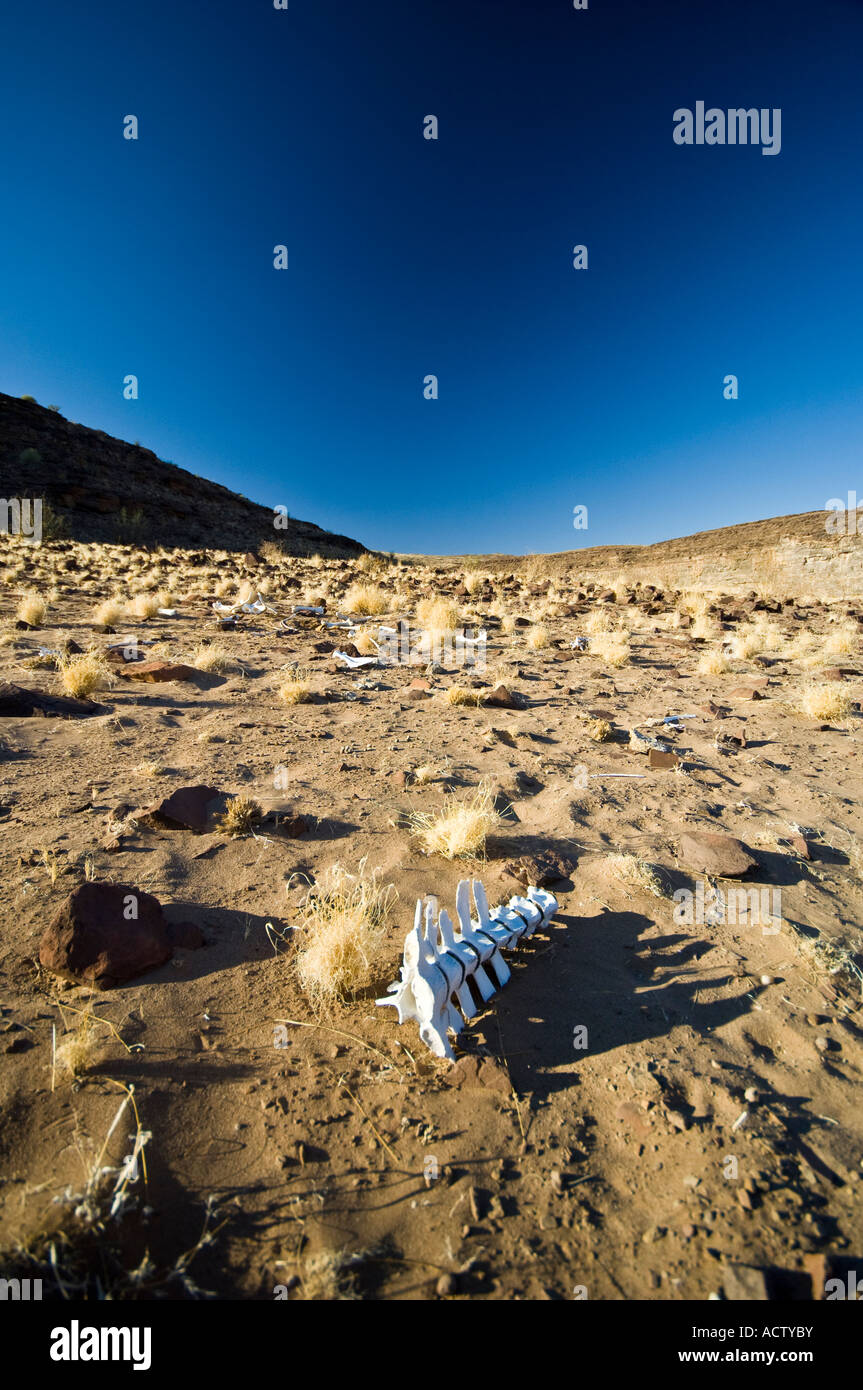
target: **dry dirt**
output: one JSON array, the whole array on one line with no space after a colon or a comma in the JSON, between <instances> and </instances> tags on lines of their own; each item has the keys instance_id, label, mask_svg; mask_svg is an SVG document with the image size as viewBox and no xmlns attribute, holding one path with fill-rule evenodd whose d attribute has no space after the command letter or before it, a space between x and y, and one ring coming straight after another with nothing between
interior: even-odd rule
<instances>
[{"instance_id":1,"label":"dry dirt","mask_svg":"<svg viewBox=\"0 0 863 1390\"><path fill-rule=\"evenodd\" d=\"M185 1296L202 1289L223 1297L431 1299L447 1273L453 1298L571 1298L579 1285L594 1299L702 1299L719 1290L732 1262L797 1271L808 1253L860 1254L863 1198L860 767L863 630L854 605L797 602L772 617L785 645L716 677L695 672L706 643L668 625L681 597L669 592L601 605L575 574L533 583L496 574L483 599L459 599L487 625L493 677L442 669L430 676L432 690L501 679L524 700L522 709L463 708L406 694L420 671L407 666L347 673L313 646L329 635L314 618L291 635L278 627L295 602L327 590L333 615L353 562L258 567L272 611L217 634L208 572L187 569L179 552L162 569L178 585L177 616L117 625L182 660L206 637L223 640L241 669L171 686L120 681L95 695L106 711L90 720L4 719L0 728L0 861L6 906L0 936L0 1249L46 1260L45 1236L54 1232L59 1266L113 1286L116 1296ZM373 1001L395 977L416 897L433 892L451 911L460 877L481 876L493 905L520 890L506 864L551 851L572 861L553 923L512 956L513 979L460 1036L455 1070ZM122 987L100 993L61 981L38 966L39 937L56 908L84 876L134 885L158 896L170 919L197 922L207 944ZM296 982L291 931L308 882L336 860L353 870L366 855L400 896L374 988L316 1019ZM40 645L118 641L93 628L91 606L114 591L109 548L89 573L63 571L70 545L41 547L39 587L59 585L40 631L15 630L14 608L33 576L19 574L1 593L0 680L53 691L54 672L27 666ZM675 923L672 891L697 883L675 854L683 830L725 831L748 844L760 866L747 886L782 889L780 928ZM118 806L140 808L197 782L256 797L266 810L302 813L312 825L299 839L286 838L271 819L245 837L151 828L123 815L120 847L109 851ZM431 809L490 778L512 808L482 861L462 864L422 856L403 824L406 811ZM81 1191L87 1164L119 1161L129 1150L130 1110L105 1144L124 1087L131 1086L147 1144L136 1209L92 1235L62 1195ZM858 634L839 665L852 710L824 726L793 711L797 691L815 674L786 650L800 631L826 635L849 617ZM636 618L629 662L616 669L569 646L597 608ZM658 730L683 760L680 771L655 770L627 742L630 727L667 714L695 715L678 734ZM396 606L382 619L411 618L418 595L450 591L459 576L404 565L384 580ZM82 1076L52 1066L52 1039L81 1021L70 1005L105 1021ZM295 660L311 667L316 702L286 708L275 696L281 668ZM505 612L533 617L543 604L550 645L535 651L499 626ZM625 852L657 868L661 897L621 880L609 856ZM615 728L611 742L593 743L584 714L605 716ZM730 695L754 676L768 677L761 700ZM151 567L152 556L122 551L128 574ZM436 780L418 787L401 775L426 764ZM717 734L744 735L745 748L717 748ZM209 1201L212 1242L197 1246Z\"/></svg>"}]
</instances>

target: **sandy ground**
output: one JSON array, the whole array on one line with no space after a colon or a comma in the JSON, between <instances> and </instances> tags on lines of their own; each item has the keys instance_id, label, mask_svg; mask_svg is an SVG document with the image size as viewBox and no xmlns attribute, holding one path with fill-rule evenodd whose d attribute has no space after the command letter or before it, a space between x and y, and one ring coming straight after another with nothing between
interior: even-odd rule
<instances>
[{"instance_id":1,"label":"sandy ground","mask_svg":"<svg viewBox=\"0 0 863 1390\"><path fill-rule=\"evenodd\" d=\"M147 1252L153 1264L139 1284L146 1296L183 1296L200 1289L231 1298L437 1298L441 1275L452 1297L570 1299L579 1285L594 1299L701 1299L720 1289L732 1262L799 1271L807 1253L861 1254L861 1009L861 709L823 727L788 707L810 674L781 654L716 677L694 671L703 643L659 624L669 599L633 633L631 661L617 670L569 648L595 604L572 583L570 615L545 619L552 645L536 652L498 629L499 594L485 603L494 673L523 699L523 709L461 708L407 693L416 668L343 672L313 646L325 636L316 620L288 635L270 614L221 635L243 671L165 686L123 681L97 695L106 712L88 720L3 719L0 731L0 854L5 906L0 937L0 1248L44 1252L44 1232L75 1234L63 1192L80 1192L88 1163L122 1159L134 1127L128 1110L103 1151L124 1087L132 1083L148 1159L136 1210L100 1235L104 1279L128 1295ZM554 852L572 863L553 923L512 957L513 979L459 1038L459 1066L440 1061L373 999L395 978L416 897L433 892L452 910L459 878L477 873L495 904L520 889L506 866L520 856ZM74 1029L93 995L38 966L39 937L55 909L85 873L154 892L171 919L197 922L207 943L138 980L95 996L98 1040L82 1077L52 1066L52 1030ZM365 855L400 893L375 987L317 1020L296 982L291 931L309 879L337 860L353 869ZM676 924L670 893L697 881L675 855L682 830L724 831L746 842L760 865L747 885L781 889L781 926ZM266 824L247 837L152 828L124 817L120 848L108 851L119 806L141 807L198 782L309 817L312 828L293 840ZM404 813L436 806L489 777L512 808L482 862L466 865L423 856L404 827ZM24 665L41 644L93 638L88 601L68 583L39 633L16 631L0 653L0 679L50 691L54 675ZM182 655L215 631L209 595L179 605L179 616L121 625ZM680 771L655 770L626 741L633 724L674 713L697 716L666 738L684 761ZM316 702L287 708L276 697L280 668L294 659L313 669ZM785 634L825 631L849 606L788 606L775 620ZM657 867L661 897L627 883L608 859L624 852ZM836 663L855 702L863 695L861 643ZM613 723L613 741L592 742L586 712ZM729 697L753 675L768 677L762 699ZM422 787L401 775L429 763L439 775ZM452 668L431 676L434 693L465 679ZM743 734L746 747L721 752L716 735ZM197 1248L209 1200L213 1242ZM808 862L791 841L802 828L812 851ZM16 593L6 593L0 617L13 617ZM276 955L265 924L286 935ZM539 600L523 589L520 612Z\"/></svg>"}]
</instances>

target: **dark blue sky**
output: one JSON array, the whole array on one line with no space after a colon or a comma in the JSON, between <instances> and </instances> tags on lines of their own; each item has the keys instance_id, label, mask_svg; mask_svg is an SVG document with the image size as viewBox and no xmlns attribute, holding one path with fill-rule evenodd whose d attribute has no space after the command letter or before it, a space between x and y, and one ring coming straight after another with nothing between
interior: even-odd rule
<instances>
[{"instance_id":1,"label":"dark blue sky","mask_svg":"<svg viewBox=\"0 0 863 1390\"><path fill-rule=\"evenodd\" d=\"M0 110L4 215L0 227L0 388L58 404L68 417L146 445L173 462L383 550L438 552L556 550L591 544L653 540L760 517L812 509L862 483L863 7L859 0L591 1L585 12L562 0L291 0L285 13L266 0L90 0L82 6L50 1L6 10ZM782 152L765 157L758 147L676 146L672 112L702 100L714 107L782 108ZM441 122L438 142L422 139L422 119L432 112ZM573 244L588 244L589 271L572 270ZM725 374L739 376L740 400L722 399ZM572 530L574 505L589 506L589 530ZM289 270L272 269L275 244L289 245ZM122 139L123 116L139 117L139 141ZM139 376L140 399L123 401L125 374ZM423 400L425 374L439 376L440 399Z\"/></svg>"}]
</instances>

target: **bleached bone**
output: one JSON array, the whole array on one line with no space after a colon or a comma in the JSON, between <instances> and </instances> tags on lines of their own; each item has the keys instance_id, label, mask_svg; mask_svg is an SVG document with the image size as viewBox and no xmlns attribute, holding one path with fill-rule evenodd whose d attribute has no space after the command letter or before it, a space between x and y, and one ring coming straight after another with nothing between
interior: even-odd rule
<instances>
[{"instance_id":1,"label":"bleached bone","mask_svg":"<svg viewBox=\"0 0 863 1390\"><path fill-rule=\"evenodd\" d=\"M378 658L371 656L365 656L353 657L339 650L337 650L333 653L334 657L342 661L348 669L359 669L378 665Z\"/></svg>"},{"instance_id":2,"label":"bleached bone","mask_svg":"<svg viewBox=\"0 0 863 1390\"><path fill-rule=\"evenodd\" d=\"M435 1055L455 1060L448 1034L457 1034L478 1011L469 984L472 980L485 1003L511 978L509 969L500 952L517 946L519 941L549 921L558 907L556 898L549 892L531 886L524 895L513 896L508 903L490 913L485 889L479 880L462 880L457 887L456 909L461 931L456 935L449 913L439 910L436 898L417 901L413 929L407 934L399 980L388 986L388 997L376 1000L377 1004L395 1006L399 1023L416 1019L421 1038ZM472 886L477 918L472 920L470 902Z\"/></svg>"},{"instance_id":3,"label":"bleached bone","mask_svg":"<svg viewBox=\"0 0 863 1390\"><path fill-rule=\"evenodd\" d=\"M254 601L244 602L237 602L233 604L225 604L219 601L213 601L212 606L213 610L220 614L233 614L240 612L255 614L260 614L267 611L267 605L259 594Z\"/></svg>"}]
</instances>

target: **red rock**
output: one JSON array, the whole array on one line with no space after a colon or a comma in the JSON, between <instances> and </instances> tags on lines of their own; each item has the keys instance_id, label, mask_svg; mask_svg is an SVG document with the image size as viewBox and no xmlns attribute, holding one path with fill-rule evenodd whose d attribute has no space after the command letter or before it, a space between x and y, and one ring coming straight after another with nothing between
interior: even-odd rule
<instances>
[{"instance_id":1,"label":"red rock","mask_svg":"<svg viewBox=\"0 0 863 1390\"><path fill-rule=\"evenodd\" d=\"M762 691L756 684L741 686L737 687L729 692L729 698L741 700L756 700L764 698Z\"/></svg>"},{"instance_id":2,"label":"red rock","mask_svg":"<svg viewBox=\"0 0 863 1390\"><path fill-rule=\"evenodd\" d=\"M542 888L570 878L576 866L575 860L550 852L535 855L526 855L506 863L503 867L502 872L514 878L524 886Z\"/></svg>"},{"instance_id":3,"label":"red rock","mask_svg":"<svg viewBox=\"0 0 863 1390\"><path fill-rule=\"evenodd\" d=\"M483 696L483 705L487 707L504 708L508 708L513 709L518 707L514 698L506 686L501 684L497 686L491 691Z\"/></svg>"},{"instance_id":4,"label":"red rock","mask_svg":"<svg viewBox=\"0 0 863 1390\"><path fill-rule=\"evenodd\" d=\"M795 834L790 839L790 844L795 853L805 860L811 860L811 852L807 841L804 836Z\"/></svg>"},{"instance_id":5,"label":"red rock","mask_svg":"<svg viewBox=\"0 0 863 1390\"><path fill-rule=\"evenodd\" d=\"M144 820L152 824L164 824L200 832L206 830L211 823L217 811L222 809L225 795L217 789L206 785L197 785L178 789L162 801L136 814L135 819Z\"/></svg>"},{"instance_id":6,"label":"red rock","mask_svg":"<svg viewBox=\"0 0 863 1390\"><path fill-rule=\"evenodd\" d=\"M745 844L736 838L721 833L690 831L681 835L678 850L679 859L688 867L696 871L724 877L740 877L756 866L756 861Z\"/></svg>"},{"instance_id":7,"label":"red rock","mask_svg":"<svg viewBox=\"0 0 863 1390\"><path fill-rule=\"evenodd\" d=\"M156 898L130 885L94 881L82 884L71 893L55 914L42 936L39 958L44 967L66 978L91 984L98 988L109 988L161 966L171 957L173 949L161 905Z\"/></svg>"},{"instance_id":8,"label":"red rock","mask_svg":"<svg viewBox=\"0 0 863 1390\"><path fill-rule=\"evenodd\" d=\"M117 673L124 678L154 683L195 680L201 673L195 668L185 664L160 661L131 663L127 666L119 668Z\"/></svg>"},{"instance_id":9,"label":"red rock","mask_svg":"<svg viewBox=\"0 0 863 1390\"><path fill-rule=\"evenodd\" d=\"M82 718L103 712L103 707L91 701L51 695L3 681L0 685L0 718L37 717Z\"/></svg>"}]
</instances>

